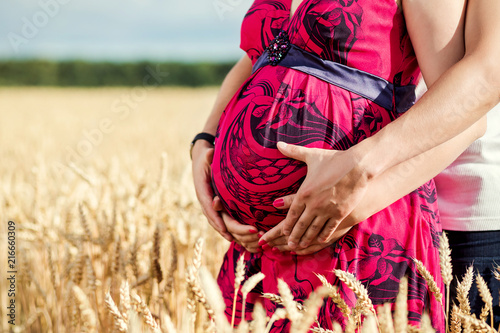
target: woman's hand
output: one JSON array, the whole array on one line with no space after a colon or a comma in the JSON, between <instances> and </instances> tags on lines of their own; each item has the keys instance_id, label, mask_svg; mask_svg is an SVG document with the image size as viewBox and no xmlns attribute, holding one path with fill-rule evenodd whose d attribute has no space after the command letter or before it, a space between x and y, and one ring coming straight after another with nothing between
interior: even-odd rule
<instances>
[{"instance_id":1,"label":"woman's hand","mask_svg":"<svg viewBox=\"0 0 500 333\"><path fill-rule=\"evenodd\" d=\"M288 237L283 234L282 222L264 234L259 243L263 246L269 246L273 248L276 248L282 252L289 251L293 251L294 254L299 255L307 255L321 250L331 245L345 235L356 223L350 223L347 218L346 220L342 221L335 231L330 236L325 242L320 242L316 239L311 242L307 247L295 250L290 248L288 244Z\"/></svg>"},{"instance_id":2,"label":"woman's hand","mask_svg":"<svg viewBox=\"0 0 500 333\"><path fill-rule=\"evenodd\" d=\"M231 241L233 240L232 235L228 232L220 213L214 208L213 201L214 196L211 184L211 167L214 151L214 147L209 143L204 140L198 140L192 150L192 165L193 179L197 197L201 205L202 210L212 227L223 236L226 240Z\"/></svg>"},{"instance_id":3,"label":"woman's hand","mask_svg":"<svg viewBox=\"0 0 500 333\"><path fill-rule=\"evenodd\" d=\"M248 251L252 253L258 253L262 251L259 241L260 237L265 233L263 231L259 232L255 227L239 223L239 222L230 217L224 210L221 214L225 225L227 230L233 237L236 242L244 247Z\"/></svg>"},{"instance_id":4,"label":"woman's hand","mask_svg":"<svg viewBox=\"0 0 500 333\"><path fill-rule=\"evenodd\" d=\"M277 208L289 209L287 216L282 223L283 235L288 236L288 245L290 249L307 248L317 237L320 244L328 242L342 220L349 215L361 200L373 175L367 172L360 164L361 160L352 148L345 151L340 151L302 147L279 142L277 147L285 156L305 162L307 166L307 175L297 194L277 199L274 204ZM269 241L267 234L263 241Z\"/></svg>"}]
</instances>

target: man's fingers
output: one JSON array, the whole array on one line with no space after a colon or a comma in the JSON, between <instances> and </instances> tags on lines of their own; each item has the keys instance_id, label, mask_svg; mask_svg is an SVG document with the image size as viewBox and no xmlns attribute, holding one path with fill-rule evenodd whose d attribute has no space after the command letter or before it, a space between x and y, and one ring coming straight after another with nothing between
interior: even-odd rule
<instances>
[{"instance_id":1,"label":"man's fingers","mask_svg":"<svg viewBox=\"0 0 500 333\"><path fill-rule=\"evenodd\" d=\"M288 144L284 142L281 141L277 143L277 147L282 154L290 158L304 162L306 162L306 158L308 153L310 153L310 150L315 148L308 148L300 146Z\"/></svg>"},{"instance_id":2,"label":"man's fingers","mask_svg":"<svg viewBox=\"0 0 500 333\"><path fill-rule=\"evenodd\" d=\"M324 247L320 245L315 244L313 245L306 247L308 248L300 249L296 250L295 253L297 255L308 255L316 252L324 248Z\"/></svg>"},{"instance_id":3,"label":"man's fingers","mask_svg":"<svg viewBox=\"0 0 500 333\"><path fill-rule=\"evenodd\" d=\"M261 245L272 242L275 239L280 237L283 236L282 229L282 225L283 221L273 228L265 233L260 239L259 244Z\"/></svg>"},{"instance_id":4,"label":"man's fingers","mask_svg":"<svg viewBox=\"0 0 500 333\"><path fill-rule=\"evenodd\" d=\"M289 210L285 219L282 223L283 233L285 235L291 235L293 229L294 229L297 222L303 213L306 207L304 203L298 203L296 199L292 204Z\"/></svg>"},{"instance_id":5,"label":"man's fingers","mask_svg":"<svg viewBox=\"0 0 500 333\"><path fill-rule=\"evenodd\" d=\"M328 220L328 218L324 217L316 217L311 224L307 229L304 234L300 240L299 247L302 248L306 248L316 239L318 235L322 230Z\"/></svg>"},{"instance_id":6,"label":"man's fingers","mask_svg":"<svg viewBox=\"0 0 500 333\"><path fill-rule=\"evenodd\" d=\"M292 231L289 236L288 241L288 245L289 245L291 249L296 249L299 244L299 242L302 237L307 229L311 224L313 222L314 216L310 214L309 215L307 211L304 211L294 226Z\"/></svg>"},{"instance_id":7,"label":"man's fingers","mask_svg":"<svg viewBox=\"0 0 500 333\"><path fill-rule=\"evenodd\" d=\"M286 245L288 244L288 237L286 236L280 236L282 237L275 238L268 242L267 243L268 246L272 247L276 247Z\"/></svg>"},{"instance_id":8,"label":"man's fingers","mask_svg":"<svg viewBox=\"0 0 500 333\"><path fill-rule=\"evenodd\" d=\"M329 241L331 239L330 238L337 228L339 226L340 222L338 219L330 218L325 225L318 237L318 241L321 243L325 243Z\"/></svg>"},{"instance_id":9,"label":"man's fingers","mask_svg":"<svg viewBox=\"0 0 500 333\"><path fill-rule=\"evenodd\" d=\"M273 206L278 209L283 210L290 208L294 199L296 195L297 194L293 194L291 195L285 196L277 199L273 201Z\"/></svg>"}]
</instances>

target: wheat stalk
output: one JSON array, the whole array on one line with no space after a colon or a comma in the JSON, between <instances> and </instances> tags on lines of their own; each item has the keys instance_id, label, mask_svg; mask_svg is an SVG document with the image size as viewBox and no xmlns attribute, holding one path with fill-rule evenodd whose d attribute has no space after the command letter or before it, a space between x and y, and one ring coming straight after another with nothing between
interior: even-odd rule
<instances>
[{"instance_id":1,"label":"wheat stalk","mask_svg":"<svg viewBox=\"0 0 500 333\"><path fill-rule=\"evenodd\" d=\"M452 280L453 280L451 251L448 238L445 231L443 231L440 237L439 249L440 261L441 272L444 283L446 287L446 298L445 313L446 331L449 331L448 319L449 315L450 289L450 285Z\"/></svg>"},{"instance_id":2,"label":"wheat stalk","mask_svg":"<svg viewBox=\"0 0 500 333\"><path fill-rule=\"evenodd\" d=\"M394 317L394 327L395 333L405 333L408 320L407 300L408 294L408 278L405 276L401 278L399 286L399 292L396 298Z\"/></svg>"},{"instance_id":3,"label":"wheat stalk","mask_svg":"<svg viewBox=\"0 0 500 333\"><path fill-rule=\"evenodd\" d=\"M390 303L386 303L382 306L377 307L377 315L380 327L380 333L394 333L394 325L391 313L391 307Z\"/></svg>"},{"instance_id":4,"label":"wheat stalk","mask_svg":"<svg viewBox=\"0 0 500 333\"><path fill-rule=\"evenodd\" d=\"M234 324L236 309L237 298L239 290L240 287L245 275L245 267L244 254L242 254L239 258L237 262L235 274L234 285L234 294L232 312L231 324L231 328L233 328ZM244 313L242 315L244 318Z\"/></svg>"}]
</instances>

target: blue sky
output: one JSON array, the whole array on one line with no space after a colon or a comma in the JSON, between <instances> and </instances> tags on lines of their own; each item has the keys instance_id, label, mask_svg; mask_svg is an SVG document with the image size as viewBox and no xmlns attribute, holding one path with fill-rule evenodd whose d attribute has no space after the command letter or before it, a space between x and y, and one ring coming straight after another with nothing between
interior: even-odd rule
<instances>
[{"instance_id":1,"label":"blue sky","mask_svg":"<svg viewBox=\"0 0 500 333\"><path fill-rule=\"evenodd\" d=\"M240 22L253 0L11 0L0 0L0 58L7 59L32 58L55 59L73 59L119 61L131 61L140 60L163 61L175 60L188 61L224 61L237 59L243 54L239 47Z\"/></svg>"}]
</instances>

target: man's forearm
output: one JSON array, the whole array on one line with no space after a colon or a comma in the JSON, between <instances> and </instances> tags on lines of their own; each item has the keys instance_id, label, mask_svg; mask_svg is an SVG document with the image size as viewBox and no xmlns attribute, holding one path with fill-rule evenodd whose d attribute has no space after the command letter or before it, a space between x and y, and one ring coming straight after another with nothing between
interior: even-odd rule
<instances>
[{"instance_id":1,"label":"man's forearm","mask_svg":"<svg viewBox=\"0 0 500 333\"><path fill-rule=\"evenodd\" d=\"M434 177L451 163L478 137L484 133L486 126L486 117L484 117L457 136L438 146L430 150L401 163L389 169L374 179L369 185L365 195L360 203L346 220L346 223L355 224L362 221L393 203L414 190Z\"/></svg>"},{"instance_id":2,"label":"man's forearm","mask_svg":"<svg viewBox=\"0 0 500 333\"><path fill-rule=\"evenodd\" d=\"M476 122L500 101L498 79L492 77L496 71L483 63L474 56L465 58L447 71L415 105L402 116L385 127L375 135L363 141L355 147L362 165L371 177L375 177L394 166L434 148L458 135Z\"/></svg>"}]
</instances>

